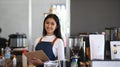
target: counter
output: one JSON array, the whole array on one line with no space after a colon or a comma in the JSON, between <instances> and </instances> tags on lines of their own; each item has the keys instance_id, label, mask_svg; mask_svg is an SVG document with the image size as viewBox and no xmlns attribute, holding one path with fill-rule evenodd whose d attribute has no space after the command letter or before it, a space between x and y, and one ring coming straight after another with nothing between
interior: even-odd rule
<instances>
[{"instance_id":1,"label":"counter","mask_svg":"<svg viewBox=\"0 0 120 67\"><path fill-rule=\"evenodd\" d=\"M120 60L103 60L97 61L99 60L93 60L95 61L91 61L91 66L94 67L120 67Z\"/></svg>"}]
</instances>

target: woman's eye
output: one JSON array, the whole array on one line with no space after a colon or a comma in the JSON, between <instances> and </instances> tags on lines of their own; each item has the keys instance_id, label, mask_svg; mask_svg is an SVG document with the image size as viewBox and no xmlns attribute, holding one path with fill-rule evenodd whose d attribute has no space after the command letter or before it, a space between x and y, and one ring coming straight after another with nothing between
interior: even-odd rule
<instances>
[{"instance_id":1,"label":"woman's eye","mask_svg":"<svg viewBox=\"0 0 120 67\"><path fill-rule=\"evenodd\" d=\"M51 23L51 25L54 25L54 23Z\"/></svg>"},{"instance_id":2,"label":"woman's eye","mask_svg":"<svg viewBox=\"0 0 120 67\"><path fill-rule=\"evenodd\" d=\"M46 22L46 24L55 25L55 23L53 22Z\"/></svg>"},{"instance_id":3,"label":"woman's eye","mask_svg":"<svg viewBox=\"0 0 120 67\"><path fill-rule=\"evenodd\" d=\"M49 24L49 22L46 22L46 24Z\"/></svg>"}]
</instances>

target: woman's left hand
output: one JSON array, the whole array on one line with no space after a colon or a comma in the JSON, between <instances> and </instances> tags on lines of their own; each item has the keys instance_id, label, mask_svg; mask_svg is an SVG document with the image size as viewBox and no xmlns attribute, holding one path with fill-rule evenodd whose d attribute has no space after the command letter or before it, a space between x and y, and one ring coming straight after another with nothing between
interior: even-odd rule
<instances>
[{"instance_id":1,"label":"woman's left hand","mask_svg":"<svg viewBox=\"0 0 120 67\"><path fill-rule=\"evenodd\" d=\"M30 62L35 65L43 65L45 63L43 61L37 58L33 57L34 58L30 59Z\"/></svg>"}]
</instances>

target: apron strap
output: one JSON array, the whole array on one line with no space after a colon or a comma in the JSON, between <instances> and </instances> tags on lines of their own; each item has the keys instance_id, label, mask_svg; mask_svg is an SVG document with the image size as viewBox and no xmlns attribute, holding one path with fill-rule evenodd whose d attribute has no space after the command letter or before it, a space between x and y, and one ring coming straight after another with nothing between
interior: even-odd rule
<instances>
[{"instance_id":1,"label":"apron strap","mask_svg":"<svg viewBox=\"0 0 120 67\"><path fill-rule=\"evenodd\" d=\"M54 39L51 43L54 44L57 39L57 37L55 38Z\"/></svg>"},{"instance_id":2,"label":"apron strap","mask_svg":"<svg viewBox=\"0 0 120 67\"><path fill-rule=\"evenodd\" d=\"M55 38L54 39L51 43L52 44L54 44L57 39L57 37ZM43 38L42 36L39 40L39 44Z\"/></svg>"},{"instance_id":3,"label":"apron strap","mask_svg":"<svg viewBox=\"0 0 120 67\"><path fill-rule=\"evenodd\" d=\"M43 38L42 36L39 40L39 44Z\"/></svg>"}]
</instances>

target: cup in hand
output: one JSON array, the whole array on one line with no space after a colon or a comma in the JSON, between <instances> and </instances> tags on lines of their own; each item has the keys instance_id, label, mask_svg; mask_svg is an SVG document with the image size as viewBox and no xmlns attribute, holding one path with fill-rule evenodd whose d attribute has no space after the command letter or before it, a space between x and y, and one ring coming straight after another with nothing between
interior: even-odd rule
<instances>
[{"instance_id":1,"label":"cup in hand","mask_svg":"<svg viewBox=\"0 0 120 67\"><path fill-rule=\"evenodd\" d=\"M44 67L58 67L58 62L56 61L49 61L44 63Z\"/></svg>"}]
</instances>

